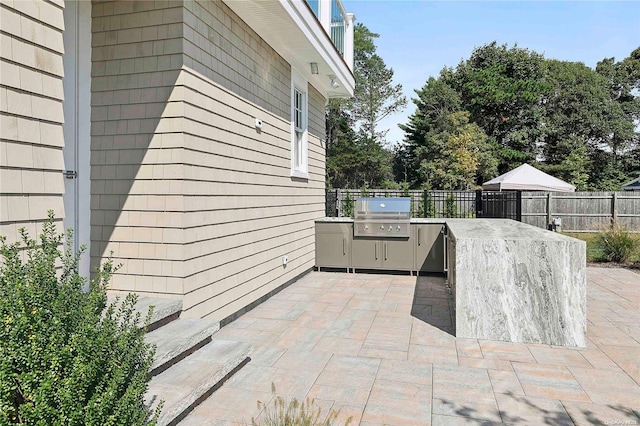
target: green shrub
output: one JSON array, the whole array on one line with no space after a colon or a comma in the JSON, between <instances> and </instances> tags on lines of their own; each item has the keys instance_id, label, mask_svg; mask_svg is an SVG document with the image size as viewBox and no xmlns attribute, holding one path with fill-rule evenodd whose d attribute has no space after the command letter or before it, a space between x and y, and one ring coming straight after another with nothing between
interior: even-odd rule
<instances>
[{"instance_id":1,"label":"green shrub","mask_svg":"<svg viewBox=\"0 0 640 426\"><path fill-rule=\"evenodd\" d=\"M39 240L30 239L25 231L21 230L22 244L6 244L6 238L0 238L0 394L0 424L51 425L139 425L155 423L159 410L153 413L142 403L147 387L147 374L153 358L153 348L144 342L144 328L138 328L140 314L134 314L135 296L129 295L118 305L111 303L107 308L106 285L116 268L110 260L98 271L95 279L90 282L88 291L82 291L86 281L77 273L80 253L59 250L64 236L57 233L51 212ZM72 234L70 230L66 240L71 242Z\"/></svg>"},{"instance_id":2,"label":"green shrub","mask_svg":"<svg viewBox=\"0 0 640 426\"><path fill-rule=\"evenodd\" d=\"M446 198L445 200L444 213L444 217L449 218L458 218L459 216L458 211L458 207L456 203L456 200L453 194L454 193L449 193Z\"/></svg>"},{"instance_id":3,"label":"green shrub","mask_svg":"<svg viewBox=\"0 0 640 426\"><path fill-rule=\"evenodd\" d=\"M342 207L342 211L343 217L353 217L354 211L354 207L355 201L350 193L347 189L345 199L343 200Z\"/></svg>"},{"instance_id":4,"label":"green shrub","mask_svg":"<svg viewBox=\"0 0 640 426\"><path fill-rule=\"evenodd\" d=\"M618 225L614 225L598 233L597 243L602 250L602 256L607 260L619 263L627 262L636 250L638 250L639 242L624 228Z\"/></svg>"},{"instance_id":5,"label":"green shrub","mask_svg":"<svg viewBox=\"0 0 640 426\"><path fill-rule=\"evenodd\" d=\"M430 200L429 194L427 191L423 191L423 197L421 205L422 205L422 210L423 214L419 217L432 218L436 217L436 211L434 203Z\"/></svg>"},{"instance_id":6,"label":"green shrub","mask_svg":"<svg viewBox=\"0 0 640 426\"><path fill-rule=\"evenodd\" d=\"M315 406L315 400L307 398L305 401L301 402L294 398L288 401L283 397L275 395L275 387L272 382L272 390L273 402L272 406L268 406L260 401L257 403L258 409L263 411L258 419L251 418L251 426L330 426L335 425L340 412L335 410L331 410L326 417L322 415L322 408ZM344 424L346 426L350 425L353 418L349 417Z\"/></svg>"}]
</instances>

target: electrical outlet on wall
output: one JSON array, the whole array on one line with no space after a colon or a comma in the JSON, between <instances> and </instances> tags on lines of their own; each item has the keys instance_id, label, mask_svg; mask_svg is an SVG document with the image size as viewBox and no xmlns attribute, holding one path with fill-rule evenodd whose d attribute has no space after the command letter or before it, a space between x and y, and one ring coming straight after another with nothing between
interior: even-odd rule
<instances>
[{"instance_id":1,"label":"electrical outlet on wall","mask_svg":"<svg viewBox=\"0 0 640 426\"><path fill-rule=\"evenodd\" d=\"M286 255L282 257L282 262L283 266L286 266L288 262L288 255L287 257Z\"/></svg>"}]
</instances>

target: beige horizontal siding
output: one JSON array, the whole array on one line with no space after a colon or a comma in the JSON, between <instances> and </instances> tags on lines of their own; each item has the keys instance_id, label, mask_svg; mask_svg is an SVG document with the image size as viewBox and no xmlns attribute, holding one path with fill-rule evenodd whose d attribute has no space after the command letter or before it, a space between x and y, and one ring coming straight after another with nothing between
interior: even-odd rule
<instances>
[{"instance_id":1,"label":"beige horizontal siding","mask_svg":"<svg viewBox=\"0 0 640 426\"><path fill-rule=\"evenodd\" d=\"M64 211L62 199L64 184L61 171L64 167L62 149L64 143L62 133L63 112L62 107L63 92L62 79L63 75L62 56L64 50L62 32L64 28L62 4L44 1L10 1L0 2L0 20L2 27L0 38L0 235L6 236L11 243L19 238L18 229L24 226L33 238L41 231L41 225L50 209L55 213L58 227L61 228Z\"/></svg>"},{"instance_id":2,"label":"beige horizontal siding","mask_svg":"<svg viewBox=\"0 0 640 426\"><path fill-rule=\"evenodd\" d=\"M312 267L314 263L314 219L324 215L324 149L319 145L324 133L324 100L313 87L309 86L309 180L290 178L291 144L290 107L291 67L220 1L190 3L185 18L184 118L180 130L185 132L185 222L184 315L222 320ZM213 51L227 59L221 64L208 53ZM256 117L263 121L262 130L257 130L253 124ZM287 267L281 264L284 255L290 259Z\"/></svg>"},{"instance_id":3,"label":"beige horizontal siding","mask_svg":"<svg viewBox=\"0 0 640 426\"><path fill-rule=\"evenodd\" d=\"M271 269L245 281L243 287L238 287L229 292L218 295L212 296L219 300L221 306L217 311L204 316L208 318L216 319L221 317L225 318L241 310L253 302L268 294L289 281L294 279L303 273L307 271L307 265L314 262L315 257L312 246L306 250L302 250L298 253L293 253L290 257L290 262L286 272L282 274L280 265L276 265ZM206 293L201 295L197 294L190 295L184 299L204 300L201 304L207 304ZM245 288L251 289L247 292ZM194 309L198 309L198 304Z\"/></svg>"},{"instance_id":4,"label":"beige horizontal siding","mask_svg":"<svg viewBox=\"0 0 640 426\"><path fill-rule=\"evenodd\" d=\"M313 220L324 214L324 171L315 175L311 166L309 181L293 180L290 176L290 142L289 123L263 111L250 111L259 114L265 125L273 125L274 132L262 139L262 133L256 134L252 117L214 118L213 111L204 111L200 108L197 114L210 114L211 119L202 121L201 127L187 126L191 134L185 136L185 179L189 180L185 193L185 208L189 215L185 223L185 315L222 319L291 279L291 270L301 272L313 267L314 233ZM216 105L216 111L230 111L230 117L246 108L239 106L248 103L239 97L226 98L233 103L225 107ZM228 134L225 124L233 129L233 134L249 136L239 139L225 150L222 135ZM198 90L215 99L221 99L217 92L224 89L211 82L209 90ZM190 151L190 141L212 153L207 153L197 150ZM284 269L281 258L286 255L290 258L289 264ZM319 137L311 136L310 145L319 144ZM258 281L265 276L273 276L261 286ZM316 160L314 151L310 149L310 163ZM207 126L206 122L217 124Z\"/></svg>"}]
</instances>

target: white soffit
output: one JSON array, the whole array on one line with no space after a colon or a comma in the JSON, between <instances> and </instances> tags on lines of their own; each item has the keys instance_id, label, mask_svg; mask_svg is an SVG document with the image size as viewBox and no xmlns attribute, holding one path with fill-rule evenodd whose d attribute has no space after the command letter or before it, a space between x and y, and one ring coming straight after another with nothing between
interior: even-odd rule
<instances>
[{"instance_id":1,"label":"white soffit","mask_svg":"<svg viewBox=\"0 0 640 426\"><path fill-rule=\"evenodd\" d=\"M309 9L303 0L228 0L224 1L237 15L275 50L296 69L318 90L326 97L353 97L355 82L353 75L314 15ZM318 63L319 72L316 76L311 74L310 62ZM340 87L335 89L331 87L331 80L329 76L334 76Z\"/></svg>"}]
</instances>

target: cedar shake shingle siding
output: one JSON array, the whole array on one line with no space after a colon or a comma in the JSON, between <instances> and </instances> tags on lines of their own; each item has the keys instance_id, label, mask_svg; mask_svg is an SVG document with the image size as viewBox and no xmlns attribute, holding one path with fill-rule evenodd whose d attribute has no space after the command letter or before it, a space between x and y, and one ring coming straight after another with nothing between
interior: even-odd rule
<instances>
[{"instance_id":1,"label":"cedar shake shingle siding","mask_svg":"<svg viewBox=\"0 0 640 426\"><path fill-rule=\"evenodd\" d=\"M184 298L184 316L224 319L312 267L314 263L314 219L324 215L324 148L320 142L324 134L324 97L309 85L309 180L290 178L291 135L290 120L291 67L221 1L193 2L171 8L172 2L93 3L92 136L92 262L94 266L111 251L123 267L114 278L113 289ZM263 120L262 130L255 129L255 117ZM285 269L281 258L286 255L290 259Z\"/></svg>"},{"instance_id":2,"label":"cedar shake shingle siding","mask_svg":"<svg viewBox=\"0 0 640 426\"><path fill-rule=\"evenodd\" d=\"M63 1L41 1L37 2L4 0L0 4L0 19L2 26L0 37L0 235L6 236L10 242L19 239L18 229L24 226L34 238L50 208L54 211L60 225L64 214L62 196L64 189L62 171L64 167L62 149L64 143L62 127L63 74Z\"/></svg>"},{"instance_id":3,"label":"cedar shake shingle siding","mask_svg":"<svg viewBox=\"0 0 640 426\"><path fill-rule=\"evenodd\" d=\"M78 135L73 143L90 145L90 167L90 257L92 270L110 255L123 267L113 276L111 291L183 299L184 317L205 317L221 320L237 312L314 267L314 219L324 216L325 133L325 97L309 83L306 88L308 107L308 179L291 178L291 118L292 66L222 1L91 1L91 70L76 70L90 90L90 140ZM22 225L34 236L51 208L61 225L64 214L64 155L76 148L64 149L63 113L63 54L75 55L79 46L72 29L63 40L64 21L89 24L88 8L80 15L70 14L62 0L25 1L3 0L0 4L2 27L0 34L0 234L15 242ZM71 114L75 104L73 95L64 105ZM262 129L256 128L255 119L262 120ZM68 89L79 83L70 78ZM71 120L64 132L74 130Z\"/></svg>"}]
</instances>

